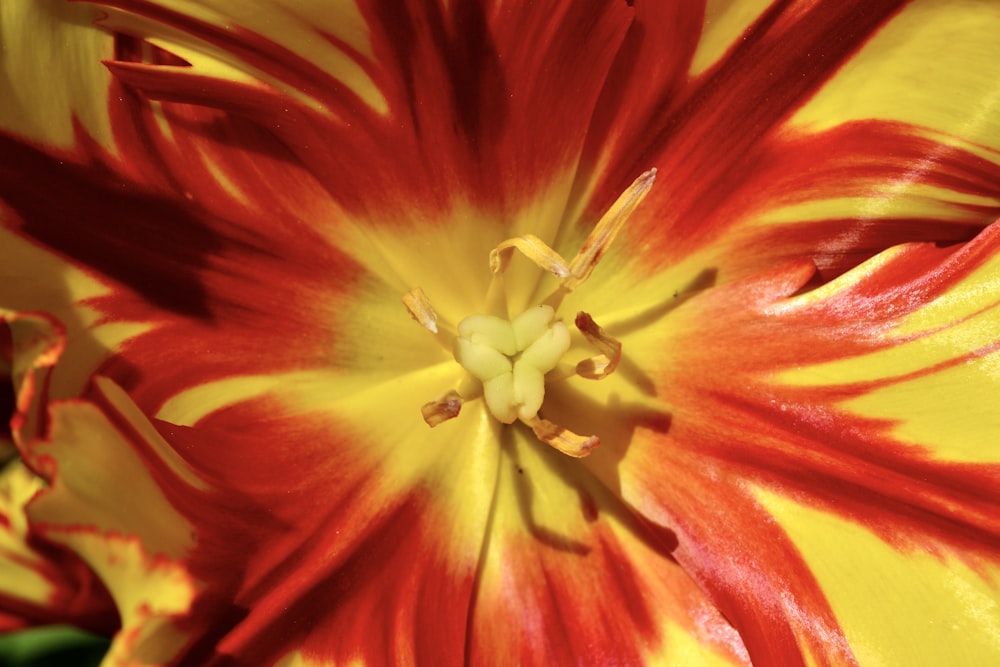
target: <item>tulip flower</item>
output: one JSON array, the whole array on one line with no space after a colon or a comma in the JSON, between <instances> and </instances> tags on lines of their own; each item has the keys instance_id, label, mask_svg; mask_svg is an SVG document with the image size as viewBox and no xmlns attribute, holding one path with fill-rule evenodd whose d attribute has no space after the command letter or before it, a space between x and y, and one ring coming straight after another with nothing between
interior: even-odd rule
<instances>
[{"instance_id":1,"label":"tulip flower","mask_svg":"<svg viewBox=\"0 0 1000 667\"><path fill-rule=\"evenodd\" d=\"M0 10L0 366L5 429L0 434L0 630L65 623L112 639L103 665L746 665L983 665L1000 663L1000 225L1000 16L992 2L930 0L418 2L155 0L5 0Z\"/></svg>"}]
</instances>

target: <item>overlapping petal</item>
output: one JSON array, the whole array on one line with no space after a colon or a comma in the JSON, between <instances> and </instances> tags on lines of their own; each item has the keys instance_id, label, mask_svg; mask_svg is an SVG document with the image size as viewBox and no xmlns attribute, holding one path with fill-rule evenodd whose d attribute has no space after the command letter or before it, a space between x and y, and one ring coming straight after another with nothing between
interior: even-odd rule
<instances>
[{"instance_id":1,"label":"overlapping petal","mask_svg":"<svg viewBox=\"0 0 1000 667\"><path fill-rule=\"evenodd\" d=\"M460 661L480 550L490 515L498 454L482 447L495 431L484 410L464 413L449 441L436 438L420 419L419 411L399 411L394 406L414 393L414 382L392 381L372 387L340 377L300 376L296 381L279 380L257 388L252 398L230 397L231 408L190 412L198 400L169 404L162 415L191 426L161 422L161 431L204 474L212 489L202 499L180 499L202 538L190 561L193 572L212 583L192 621L204 634L187 658L202 663L215 655L254 656L267 663L297 650L328 661L362 660L367 663ZM227 391L220 383L212 391ZM245 395L247 388L231 386Z\"/></svg>"},{"instance_id":2,"label":"overlapping petal","mask_svg":"<svg viewBox=\"0 0 1000 667\"><path fill-rule=\"evenodd\" d=\"M110 385L94 389L105 404L80 401L51 402L55 380L66 345L66 327L47 314L0 311L6 339L4 353L14 397L9 431L24 461L8 463L2 476L3 567L6 572L0 594L4 607L4 630L44 623L70 622L89 629L110 633L119 622L122 626L109 656L110 664L161 664L173 658L186 639L171 624L171 617L188 610L195 586L183 567L173 562L190 544L191 536L160 491L167 478L178 477L195 486L197 480L164 442L155 440L152 430L126 398ZM140 453L129 444L131 440L151 447Z\"/></svg>"},{"instance_id":3,"label":"overlapping petal","mask_svg":"<svg viewBox=\"0 0 1000 667\"><path fill-rule=\"evenodd\" d=\"M618 421L584 424L594 429L635 428L632 438L608 437L587 467L645 516L678 534L677 559L702 585L741 634L754 662L792 664L938 660L980 664L997 660L996 624L976 621L971 628L962 618L990 618L1000 595L995 583L1000 554L1000 509L996 492L1000 474L995 436L1000 426L990 398L996 395L1000 321L1000 227L993 225L966 246L911 244L893 248L825 286L800 293L816 269L808 263L791 264L740 283L709 290L677 307L657 324L621 338L632 359L641 359L647 385L609 387L611 406L618 402ZM669 421L650 426L635 417L633 405L653 398L669 413ZM884 586L876 624L873 620L869 586Z\"/></svg>"},{"instance_id":4,"label":"overlapping petal","mask_svg":"<svg viewBox=\"0 0 1000 667\"><path fill-rule=\"evenodd\" d=\"M36 432L29 437L23 429L17 429L25 468L18 463L5 474L10 546L3 555L32 575L37 584L25 592L25 580L5 580L3 596L10 614L17 613L21 623L70 622L107 633L120 623L106 662L110 665L161 665L173 661L190 639L175 622L188 614L199 586L180 559L193 545L194 535L164 495L172 486L194 489L201 484L115 385L101 380L94 389L94 401L40 402L43 415ZM33 488L33 494L17 493L18 488Z\"/></svg>"},{"instance_id":5,"label":"overlapping petal","mask_svg":"<svg viewBox=\"0 0 1000 667\"><path fill-rule=\"evenodd\" d=\"M637 47L622 50L598 106L583 163L595 166L593 182L581 184L591 210L582 220L594 220L635 175L652 164L660 170L657 185L640 215L645 220L634 247L662 267L704 252L702 266L719 266L721 280L747 275L787 257L814 257L824 277L831 277L894 243L915 240L966 240L996 216L998 203L997 82L985 62L996 59L996 12L985 3L931 2L830 2L708 3L702 41L676 37L691 21L665 20L655 3L636 3ZM689 65L669 72L655 63L664 53ZM941 45L960 41L961 49L946 49ZM947 64L937 59L942 50L949 53Z\"/></svg>"},{"instance_id":6,"label":"overlapping petal","mask_svg":"<svg viewBox=\"0 0 1000 667\"><path fill-rule=\"evenodd\" d=\"M25 514L25 506L43 486L39 478L18 463L10 463L0 474L0 570L2 574L0 590L0 631L6 632L43 624L68 623L102 633L112 633L117 623L117 613L103 586L85 563L76 554L58 549L37 540Z\"/></svg>"},{"instance_id":7,"label":"overlapping petal","mask_svg":"<svg viewBox=\"0 0 1000 667\"><path fill-rule=\"evenodd\" d=\"M740 637L672 557L677 538L670 532L642 522L619 499L567 457L518 432L505 439L489 536L482 557L471 620L467 660L474 664L656 664L721 665L746 664L748 659Z\"/></svg>"},{"instance_id":8,"label":"overlapping petal","mask_svg":"<svg viewBox=\"0 0 1000 667\"><path fill-rule=\"evenodd\" d=\"M109 590L123 622L110 659L207 664L252 658L262 663L511 661L535 664L654 660L840 664L906 655L895 626L872 629L852 589L836 582L863 551L885 570L902 566L925 578L946 567L951 588L893 586L896 604L941 620L948 611L989 613L997 545L994 459L984 444L997 425L984 399L956 398L970 387L992 387L996 230L961 249L914 246L893 250L818 291L793 295L902 240L967 241L1000 212L995 77L975 73L994 55L997 15L978 3L892 2L658 3L336 3L321 10L295 2L252 3L108 0L70 5L7 3L2 34L84 34L83 57L43 44L61 70L84 73L37 128L21 112L0 114L0 242L5 243L0 302L23 321L56 326L55 369L24 349L14 324L6 325L1 370L16 386L15 435L26 464L49 485L25 510L41 539L79 553ZM625 343L626 358L600 394L571 383L554 392L545 409L602 436L605 444L585 471L496 424L471 405L444 431L428 431L416 410L429 387L447 388L449 358L408 319L398 297L421 284L451 321L477 311L486 292L488 251L508 236L532 232L569 256L609 202L650 165L660 169L654 193L593 280L567 302L596 311ZM933 79L942 103L923 113L929 99L908 78L956 31L964 43ZM892 91L892 106L846 95L872 66ZM987 625L968 630L970 657L996 657ZM537 298L522 266L513 268L514 308ZM957 409L980 420L956 438L950 416ZM22 100L30 67L5 84ZM500 647L488 637L499 629L522 635ZM104 11L98 29L82 23L96 5ZM813 522L858 550L840 550ZM928 610L932 592L952 605ZM18 551L33 572L47 567Z\"/></svg>"}]
</instances>

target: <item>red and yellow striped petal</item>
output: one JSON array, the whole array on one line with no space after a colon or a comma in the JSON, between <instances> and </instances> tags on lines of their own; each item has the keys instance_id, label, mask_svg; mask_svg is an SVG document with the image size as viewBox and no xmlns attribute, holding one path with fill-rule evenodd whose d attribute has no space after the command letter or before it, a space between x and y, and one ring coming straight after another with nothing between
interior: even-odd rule
<instances>
[{"instance_id":1,"label":"red and yellow striped petal","mask_svg":"<svg viewBox=\"0 0 1000 667\"><path fill-rule=\"evenodd\" d=\"M1 373L14 381L13 435L28 466L51 484L25 510L39 540L77 552L106 586L123 620L112 659L145 663L255 660L259 663L516 661L838 664L914 655L897 640L916 613L939 622L927 642L949 639L946 617L988 613L997 548L994 459L983 444L997 426L985 398L994 354L996 243L993 227L962 250L915 245L891 250L821 289L805 293L806 280L835 276L900 240L967 241L1000 211L1000 170L992 112L996 14L985 5L923 2L651 3L341 3L321 10L279 1L236 12L232 3L118 0L73 5L107 10L99 26L62 28L62 10L10 0L1 30L18 55L37 36L59 72L81 73L38 128L13 106L0 114L0 273L0 302L6 309ZM597 393L573 380L550 394L545 415L602 436L604 444L583 469L500 427L476 404L439 430L428 430L415 407L450 388L454 364L406 316L398 297L420 284L453 322L483 308L488 250L509 236L530 232L571 257L595 219L638 173L659 167L655 190L589 283L571 297L625 344L623 362ZM856 589L838 579L861 562L926 578L946 568L950 588L889 579L899 620L873 629ZM923 93L905 82L956 30L964 37ZM872 70L886 83L893 106L848 94ZM977 662L997 657L986 625L978 634L959 623ZM517 267L509 278L516 308L538 297ZM0 91L28 101L34 62ZM65 33L82 39L65 59L50 40ZM9 550L37 573L43 566L13 543ZM37 586L21 595L35 605L54 597ZM519 638L500 646L489 635L498 627ZM956 430L955 412L978 421Z\"/></svg>"},{"instance_id":2,"label":"red and yellow striped petal","mask_svg":"<svg viewBox=\"0 0 1000 667\"><path fill-rule=\"evenodd\" d=\"M42 555L35 553L27 543L27 532L26 521L23 515L23 505L40 487L40 480L16 462L5 466L0 475L0 570L3 574L0 592L0 632L30 627L35 619L45 615L36 610L47 608L57 589L46 575L53 570Z\"/></svg>"},{"instance_id":3,"label":"red and yellow striped petal","mask_svg":"<svg viewBox=\"0 0 1000 667\"><path fill-rule=\"evenodd\" d=\"M4 258L0 265L0 316L4 358L0 363L0 373L12 378L11 391L22 395L19 405L25 420L29 420L28 406L39 399L38 391L44 391L44 400L76 397L82 392L91 375L109 358L122 342L150 328L147 323L109 317L89 304L91 300L109 296L113 291L90 271L80 267L26 239L5 225L18 226L22 219L9 210L0 207L0 247L4 248ZM35 354L32 345L41 345ZM21 426L31 426L22 420ZM14 361L20 366L10 367Z\"/></svg>"},{"instance_id":4,"label":"red and yellow striped petal","mask_svg":"<svg viewBox=\"0 0 1000 667\"><path fill-rule=\"evenodd\" d=\"M24 442L44 432L47 420L45 404L49 394L50 375L65 346L64 331L60 323L43 313L22 313L1 309L0 314L0 324L3 328L4 377L11 392L11 406L5 408L7 419L6 429L13 443Z\"/></svg>"},{"instance_id":5,"label":"red and yellow striped petal","mask_svg":"<svg viewBox=\"0 0 1000 667\"><path fill-rule=\"evenodd\" d=\"M113 633L118 621L116 610L100 581L78 555L39 541L25 514L25 506L44 486L43 481L18 462L7 463L0 475L0 588L0 633L38 625L66 623L100 633Z\"/></svg>"},{"instance_id":6,"label":"red and yellow striped petal","mask_svg":"<svg viewBox=\"0 0 1000 667\"><path fill-rule=\"evenodd\" d=\"M188 615L201 586L191 575L183 559L195 542L195 535L163 491L180 487L196 489L202 484L121 391L109 381L99 380L94 388L94 403L80 400L52 403L47 433L24 446L24 461L48 483L27 504L25 514L32 530L45 544L60 546L80 556L113 599L120 623L108 655L109 664L165 665L173 662L189 642L189 632L178 623Z\"/></svg>"},{"instance_id":7,"label":"red and yellow striped petal","mask_svg":"<svg viewBox=\"0 0 1000 667\"><path fill-rule=\"evenodd\" d=\"M827 1L819 2L707 3L701 42L677 36L692 20L665 20L653 3L636 3L636 33L645 36L636 49L623 49L599 104L583 164L595 170L583 221L595 220L636 175L653 165L659 169L657 184L637 216L644 221L633 242L633 251L648 254L659 268L702 254L701 268L717 267L719 281L745 276L792 257L814 258L823 277L832 277L892 244L915 240L956 241L970 238L1000 212L1000 144L996 126L998 90L996 33L1000 20L991 2ZM666 74L655 58L684 62L685 68Z\"/></svg>"},{"instance_id":8,"label":"red and yellow striped petal","mask_svg":"<svg viewBox=\"0 0 1000 667\"><path fill-rule=\"evenodd\" d=\"M166 478L179 477L192 486L199 482L120 391L105 381L96 390L105 403L101 406L79 400L50 403L51 380L65 345L64 328L52 318L40 314L4 312L4 326L9 335L10 371L15 400L9 428L25 463L9 463L3 474L3 569L10 574L0 589L5 630L40 623L69 622L105 633L122 623L110 655L120 664L162 664L174 657L187 639L173 626L173 619L187 611L197 588L177 559L191 540L188 530L160 489Z\"/></svg>"},{"instance_id":9,"label":"red and yellow striped petal","mask_svg":"<svg viewBox=\"0 0 1000 667\"><path fill-rule=\"evenodd\" d=\"M741 665L749 663L740 637L672 557L677 540L672 533L646 524L574 461L535 440L526 429L505 440L489 535L482 554L468 642L467 662L486 665L625 664Z\"/></svg>"},{"instance_id":10,"label":"red and yellow striped petal","mask_svg":"<svg viewBox=\"0 0 1000 667\"><path fill-rule=\"evenodd\" d=\"M211 106L248 115L282 139L296 158L308 166L341 205L366 212L389 208L405 224L403 212L417 207L439 209L457 194L488 204L518 203L550 175L575 167L596 97L629 22L629 9L603 3L552 3L550 7L408 4L386 9L370 3L346 4L313 23L304 22L300 7L274 3L250 18L221 3L206 3L202 10L187 14L179 2L101 2L124 12L113 12L107 27L142 37L152 31L156 43L190 61L191 67L161 67L115 62L109 66L123 82L152 98ZM531 52L520 47L527 40L537 45ZM382 202L364 194L380 192ZM591 48L580 49L581 35Z\"/></svg>"},{"instance_id":11,"label":"red and yellow striped petal","mask_svg":"<svg viewBox=\"0 0 1000 667\"><path fill-rule=\"evenodd\" d=\"M966 246L905 245L891 249L825 286L802 291L815 268L797 263L751 280L707 290L639 331L620 335L626 354L641 370L606 387L617 419L589 424L606 444L588 460L590 469L643 515L678 533L677 560L697 579L744 638L752 660L780 664L838 664L879 660L902 663L924 656L960 651L964 664L990 664L1000 656L994 625L971 622L996 608L1000 593L995 584L1000 554L999 472L995 437L1000 425L990 397L996 396L1000 322L1000 226L993 225ZM641 417L651 400L667 413L654 423ZM878 582L884 589L874 624L870 589ZM847 576L854 569L867 570L862 576Z\"/></svg>"},{"instance_id":12,"label":"red and yellow striped petal","mask_svg":"<svg viewBox=\"0 0 1000 667\"><path fill-rule=\"evenodd\" d=\"M106 631L114 626L114 611L101 585L76 555L38 542L36 534L25 513L26 506L45 486L43 480L16 460L17 446L44 432L48 424L46 403L51 387L51 372L64 346L61 325L43 314L0 311L0 347L4 384L10 393L4 399L6 448L3 452L0 475L0 572L0 628L6 631L44 623L70 622L92 629Z\"/></svg>"},{"instance_id":13,"label":"red and yellow striped petal","mask_svg":"<svg viewBox=\"0 0 1000 667\"><path fill-rule=\"evenodd\" d=\"M216 3L198 5L124 1L101 3L111 10L103 26L125 33L109 66L116 78L108 90L118 145L102 162L183 205L193 201L217 214L203 245L230 238L233 224L261 232L274 210L337 233L347 210L368 225L404 226L413 219L445 217L455 201L470 201L502 220L541 191L562 204L536 221L534 233L551 242L562 223L588 225L637 173L655 165L662 171L635 246L661 265L701 252L703 266L719 265L721 279L745 275L784 257L815 257L825 275L833 275L901 239L966 240L998 210L997 163L988 122L995 76L936 77L942 97L957 101L927 113L890 114L877 105L835 104L874 60L900 108L928 108L922 91L934 86L906 86L907 72L937 52L932 46L961 30L965 47L949 56L953 65L972 71L991 58L994 12L977 3L812 3L807 6L657 8L641 1L635 8L553 3L552 9L405 7L388 15L369 5L341 5L322 18L276 2L243 17ZM545 47L525 54L525 38ZM72 253L72 244L46 239Z\"/></svg>"},{"instance_id":14,"label":"red and yellow striped petal","mask_svg":"<svg viewBox=\"0 0 1000 667\"><path fill-rule=\"evenodd\" d=\"M50 403L51 378L65 345L64 328L50 317L40 314L4 312L4 326L9 335L10 372L15 400L9 427L25 464L11 463L3 476L4 569L26 576L5 579L0 592L7 629L42 622L73 622L92 629L110 631L116 622L107 597L110 592L121 626L110 654L121 664L163 664L174 657L186 641L172 621L188 611L197 587L178 560L191 545L191 533L160 489L172 478L194 487L200 483L120 390L103 380L95 388L97 405L79 399Z\"/></svg>"},{"instance_id":15,"label":"red and yellow striped petal","mask_svg":"<svg viewBox=\"0 0 1000 667\"><path fill-rule=\"evenodd\" d=\"M461 660L479 553L487 530L496 474L495 429L484 410L464 410L449 438L442 438L423 424L419 411L398 408L428 384L418 376L373 384L333 374L276 378L269 382L217 384L202 395L228 391L228 407L201 403L195 392L166 406L162 414L192 425L160 423L160 430L205 478L211 488L195 497L174 493L200 537L189 561L193 574L211 584L191 621L203 637L188 656L199 663L221 654L270 664L295 651L321 662L448 663Z\"/></svg>"}]
</instances>

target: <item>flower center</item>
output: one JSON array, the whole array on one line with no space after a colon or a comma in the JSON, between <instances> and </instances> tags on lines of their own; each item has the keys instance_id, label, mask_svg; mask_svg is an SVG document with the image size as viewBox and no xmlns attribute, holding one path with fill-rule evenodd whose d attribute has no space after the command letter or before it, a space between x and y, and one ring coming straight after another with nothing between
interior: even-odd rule
<instances>
[{"instance_id":1,"label":"flower center","mask_svg":"<svg viewBox=\"0 0 1000 667\"><path fill-rule=\"evenodd\" d=\"M465 372L456 387L421 408L425 422L433 427L457 416L464 402L482 397L491 415L505 425L520 421L530 427L539 439L569 456L584 457L600 443L596 436L582 436L543 418L539 413L543 406L547 376L577 376L597 380L613 373L621 357L621 344L602 330L586 312L576 314L575 326L598 354L581 361L568 373L553 373L572 346L569 328L556 315L564 297L587 279L631 214L647 194L655 178L656 170L651 169L640 176L618 199L596 225L573 260L568 262L536 236L528 234L504 241L491 252L489 262L493 277L487 298L489 314L476 314L463 318L456 328L439 327L439 317L419 286L407 293L402 300L411 316L453 353L455 359ZM556 290L539 304L510 319L506 317L503 287L503 275L515 250L561 280Z\"/></svg>"}]
</instances>

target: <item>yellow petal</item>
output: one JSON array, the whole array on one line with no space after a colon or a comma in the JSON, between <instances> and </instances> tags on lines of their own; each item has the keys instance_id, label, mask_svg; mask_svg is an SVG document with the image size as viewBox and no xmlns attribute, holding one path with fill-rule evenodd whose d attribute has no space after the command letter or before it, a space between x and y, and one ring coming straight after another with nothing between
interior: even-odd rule
<instances>
[{"instance_id":1,"label":"yellow petal","mask_svg":"<svg viewBox=\"0 0 1000 667\"><path fill-rule=\"evenodd\" d=\"M874 118L901 121L947 133L956 133L969 142L996 146L1000 133L1000 80L996 75L996 63L1000 61L1000 42L995 37L1000 29L1000 7L994 2L919 0L908 4L849 61L792 120L793 125L821 130L838 123ZM921 165L913 165L918 173Z\"/></svg>"},{"instance_id":2,"label":"yellow petal","mask_svg":"<svg viewBox=\"0 0 1000 667\"><path fill-rule=\"evenodd\" d=\"M798 547L828 599L860 665L994 665L1000 653L1000 570L996 563L972 562L932 542L900 551L860 525L799 503L793 499L758 490L758 497Z\"/></svg>"},{"instance_id":3,"label":"yellow petal","mask_svg":"<svg viewBox=\"0 0 1000 667\"><path fill-rule=\"evenodd\" d=\"M7 601L14 599L20 604L46 608L52 599L56 599L57 587L48 577L46 560L27 543L28 529L24 513L24 504L44 486L41 479L34 475L18 462L7 463L0 473L0 583L0 597ZM0 620L0 628L9 630L12 626Z\"/></svg>"},{"instance_id":4,"label":"yellow petal","mask_svg":"<svg viewBox=\"0 0 1000 667\"><path fill-rule=\"evenodd\" d=\"M190 612L192 603L197 593L197 586L182 565L160 557L155 557L145 550L137 538L129 538L113 533L104 534L78 529L52 529L46 531L46 538L76 552L96 571L114 599L123 625L116 634L103 664L118 667L157 667L172 663L189 638L174 622Z\"/></svg>"},{"instance_id":5,"label":"yellow petal","mask_svg":"<svg viewBox=\"0 0 1000 667\"><path fill-rule=\"evenodd\" d=\"M111 132L107 109L110 75L100 61L113 56L113 40L110 34L93 26L98 10L91 5L53 0L5 0L0 7L0 43L3 53L0 65L0 129L60 148L70 148L74 143L74 120L79 121L87 132L107 147L111 146Z\"/></svg>"}]
</instances>

